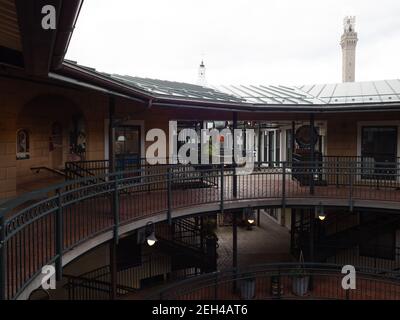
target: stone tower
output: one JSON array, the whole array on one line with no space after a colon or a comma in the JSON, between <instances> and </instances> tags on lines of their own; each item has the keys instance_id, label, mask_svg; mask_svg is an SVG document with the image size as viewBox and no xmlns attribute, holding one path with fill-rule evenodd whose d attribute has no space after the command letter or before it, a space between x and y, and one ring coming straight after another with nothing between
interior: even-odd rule
<instances>
[{"instance_id":1,"label":"stone tower","mask_svg":"<svg viewBox=\"0 0 400 320\"><path fill-rule=\"evenodd\" d=\"M341 42L340 42L342 49L342 82L355 82L355 59L356 47L358 39L357 36L357 32L355 32L355 16L348 16L344 18L344 32L341 38Z\"/></svg>"},{"instance_id":2,"label":"stone tower","mask_svg":"<svg viewBox=\"0 0 400 320\"><path fill-rule=\"evenodd\" d=\"M197 84L201 86L205 86L207 85L206 81L205 72L205 66L203 61L202 60L198 70L198 77Z\"/></svg>"}]
</instances>

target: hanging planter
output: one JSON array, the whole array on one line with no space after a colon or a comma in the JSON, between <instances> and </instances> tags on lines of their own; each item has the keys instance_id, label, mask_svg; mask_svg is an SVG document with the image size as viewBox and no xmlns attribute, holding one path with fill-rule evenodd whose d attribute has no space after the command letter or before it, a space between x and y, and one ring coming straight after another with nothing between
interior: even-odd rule
<instances>
[{"instance_id":1,"label":"hanging planter","mask_svg":"<svg viewBox=\"0 0 400 320\"><path fill-rule=\"evenodd\" d=\"M306 273L306 270L304 264L304 260L303 253L304 252L300 251L299 267L295 270L293 271L292 278L292 293L296 295L297 296L304 296L308 293L309 289L310 276Z\"/></svg>"}]
</instances>

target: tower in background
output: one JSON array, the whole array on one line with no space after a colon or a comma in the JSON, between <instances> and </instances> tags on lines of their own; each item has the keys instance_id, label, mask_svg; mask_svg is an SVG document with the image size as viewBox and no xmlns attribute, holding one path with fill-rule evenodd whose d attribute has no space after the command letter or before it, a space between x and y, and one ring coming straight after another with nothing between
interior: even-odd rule
<instances>
[{"instance_id":1,"label":"tower in background","mask_svg":"<svg viewBox=\"0 0 400 320\"><path fill-rule=\"evenodd\" d=\"M206 86L207 84L205 74L205 70L206 72L205 66L203 60L202 60L198 70L198 77L197 84L201 86Z\"/></svg>"},{"instance_id":2,"label":"tower in background","mask_svg":"<svg viewBox=\"0 0 400 320\"><path fill-rule=\"evenodd\" d=\"M355 16L348 16L344 18L344 32L341 38L341 42L340 42L342 49L342 82L355 82L355 61L356 47L358 40L357 36L357 32L355 32Z\"/></svg>"}]
</instances>

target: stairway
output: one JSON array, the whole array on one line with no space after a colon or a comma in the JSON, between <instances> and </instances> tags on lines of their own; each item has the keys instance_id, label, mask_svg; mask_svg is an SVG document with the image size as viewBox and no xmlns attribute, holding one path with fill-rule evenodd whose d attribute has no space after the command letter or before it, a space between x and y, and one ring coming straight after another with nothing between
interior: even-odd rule
<instances>
[{"instance_id":1,"label":"stairway","mask_svg":"<svg viewBox=\"0 0 400 320\"><path fill-rule=\"evenodd\" d=\"M159 228L156 232L159 242L159 248L172 256L173 269L178 269L194 267L200 268L203 271L207 272L216 270L216 239L211 238L207 238L203 235L199 224L197 224L193 218L175 220L171 227L165 226Z\"/></svg>"}]
</instances>

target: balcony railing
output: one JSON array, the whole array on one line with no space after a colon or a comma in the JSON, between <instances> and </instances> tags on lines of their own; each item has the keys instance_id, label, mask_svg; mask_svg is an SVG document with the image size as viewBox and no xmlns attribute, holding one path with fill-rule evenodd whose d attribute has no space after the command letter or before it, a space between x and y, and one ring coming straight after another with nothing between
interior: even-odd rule
<instances>
[{"instance_id":1,"label":"balcony railing","mask_svg":"<svg viewBox=\"0 0 400 320\"><path fill-rule=\"evenodd\" d=\"M351 206L354 200L370 200L400 203L400 176L398 163L382 165L380 173L364 180L362 163L356 162L324 161L295 163L277 162L273 168L257 162L251 175L238 175L232 166L216 165L176 165L148 166L142 169L88 176L27 194L2 205L0 213L0 299L15 299L41 271L42 266L55 263L58 277L62 274L61 257L67 252L87 240L107 231L113 230L116 237L120 227L134 221L158 215L164 215L167 220L171 221L173 211L195 207L201 213L205 204L215 204L215 210L223 210L227 204L242 200L269 199L277 201L284 207L289 199L343 199Z\"/></svg>"},{"instance_id":2,"label":"balcony railing","mask_svg":"<svg viewBox=\"0 0 400 320\"><path fill-rule=\"evenodd\" d=\"M342 266L331 264L325 264L307 263L303 264L295 263L288 263L284 264L272 264L255 266L241 270L231 270L206 274L202 275L173 284L148 297L148 299L171 300L207 300L266 299L332 299L355 300L400 300L400 282L398 278L379 274L374 270L363 268L357 268L355 277L356 288L345 290L342 286L342 280L345 274L341 273Z\"/></svg>"}]
</instances>

